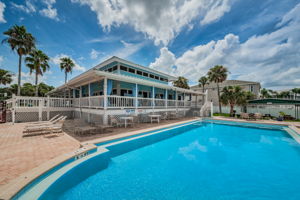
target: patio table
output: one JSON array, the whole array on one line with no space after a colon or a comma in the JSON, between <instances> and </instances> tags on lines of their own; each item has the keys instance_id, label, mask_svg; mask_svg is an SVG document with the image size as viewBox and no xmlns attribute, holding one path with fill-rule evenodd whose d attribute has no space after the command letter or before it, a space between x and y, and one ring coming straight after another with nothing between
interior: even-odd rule
<instances>
[{"instance_id":1,"label":"patio table","mask_svg":"<svg viewBox=\"0 0 300 200\"><path fill-rule=\"evenodd\" d=\"M121 120L124 120L124 125L126 129L128 123L126 122L129 121L133 122L133 117L127 116L125 117L120 117Z\"/></svg>"},{"instance_id":2,"label":"patio table","mask_svg":"<svg viewBox=\"0 0 300 200\"><path fill-rule=\"evenodd\" d=\"M161 115L149 115L151 122L152 124L153 121L157 121L158 124L160 121L160 119Z\"/></svg>"}]
</instances>

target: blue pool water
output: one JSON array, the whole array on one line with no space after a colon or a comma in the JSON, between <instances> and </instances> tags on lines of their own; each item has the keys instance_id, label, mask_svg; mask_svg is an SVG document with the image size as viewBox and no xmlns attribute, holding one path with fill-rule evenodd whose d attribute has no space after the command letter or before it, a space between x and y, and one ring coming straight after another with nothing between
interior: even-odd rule
<instances>
[{"instance_id":1,"label":"blue pool water","mask_svg":"<svg viewBox=\"0 0 300 200\"><path fill-rule=\"evenodd\" d=\"M300 200L300 145L285 132L281 130L275 130L254 128L208 123L203 123L201 127L199 124L191 125L157 134L147 138L138 139L108 147L110 151L106 159L92 159L76 169L72 170L56 182L44 193L40 199L68 199L72 200L83 199L126 199L130 200L139 199L204 199L208 200L255 199L291 199Z\"/></svg>"}]
</instances>

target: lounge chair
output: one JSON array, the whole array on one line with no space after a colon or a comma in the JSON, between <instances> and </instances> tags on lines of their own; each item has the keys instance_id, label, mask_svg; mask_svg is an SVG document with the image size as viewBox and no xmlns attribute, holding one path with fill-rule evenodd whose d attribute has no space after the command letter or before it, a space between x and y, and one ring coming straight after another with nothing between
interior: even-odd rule
<instances>
[{"instance_id":1,"label":"lounge chair","mask_svg":"<svg viewBox=\"0 0 300 200\"><path fill-rule=\"evenodd\" d=\"M31 123L25 126L25 128L39 126L48 125L52 125L57 123L61 121L63 121L68 117L66 116L62 116L58 117L58 118L51 121L50 120L48 121L44 121L40 123L36 123L32 124Z\"/></svg>"},{"instance_id":2,"label":"lounge chair","mask_svg":"<svg viewBox=\"0 0 300 200\"><path fill-rule=\"evenodd\" d=\"M28 125L40 124L52 122L61 115L59 114L56 115L49 120L45 121L41 121L28 123L30 124Z\"/></svg>"},{"instance_id":3,"label":"lounge chair","mask_svg":"<svg viewBox=\"0 0 300 200\"><path fill-rule=\"evenodd\" d=\"M247 113L241 113L241 115L240 115L242 119L249 119L249 114Z\"/></svg>"},{"instance_id":4,"label":"lounge chair","mask_svg":"<svg viewBox=\"0 0 300 200\"><path fill-rule=\"evenodd\" d=\"M255 113L254 116L255 119L262 119L262 114L260 113Z\"/></svg>"}]
</instances>

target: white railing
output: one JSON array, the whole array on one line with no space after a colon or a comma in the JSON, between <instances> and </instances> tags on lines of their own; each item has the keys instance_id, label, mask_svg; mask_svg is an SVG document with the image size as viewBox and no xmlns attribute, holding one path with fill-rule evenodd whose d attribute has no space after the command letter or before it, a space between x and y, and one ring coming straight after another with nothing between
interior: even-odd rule
<instances>
[{"instance_id":1,"label":"white railing","mask_svg":"<svg viewBox=\"0 0 300 200\"><path fill-rule=\"evenodd\" d=\"M99 108L104 107L104 96L94 96L90 97L90 107Z\"/></svg>"},{"instance_id":2,"label":"white railing","mask_svg":"<svg viewBox=\"0 0 300 200\"><path fill-rule=\"evenodd\" d=\"M166 106L171 107L176 107L176 100L168 100L168 105Z\"/></svg>"},{"instance_id":3,"label":"white railing","mask_svg":"<svg viewBox=\"0 0 300 200\"><path fill-rule=\"evenodd\" d=\"M120 108L125 108L123 107L131 108L135 107L135 97L116 96L107 96L107 107Z\"/></svg>"},{"instance_id":4,"label":"white railing","mask_svg":"<svg viewBox=\"0 0 300 200\"><path fill-rule=\"evenodd\" d=\"M80 98L80 107L89 107L89 97L82 97L84 98Z\"/></svg>"},{"instance_id":5,"label":"white railing","mask_svg":"<svg viewBox=\"0 0 300 200\"><path fill-rule=\"evenodd\" d=\"M44 105L46 108L47 104L48 99L49 101L49 107L73 107L73 99L61 98L51 98L47 99L48 98L44 99L45 101L45 105Z\"/></svg>"},{"instance_id":6,"label":"white railing","mask_svg":"<svg viewBox=\"0 0 300 200\"><path fill-rule=\"evenodd\" d=\"M140 98L139 96L138 101L138 107L143 107L144 108L148 107L152 107L152 98Z\"/></svg>"},{"instance_id":7,"label":"white railing","mask_svg":"<svg viewBox=\"0 0 300 200\"><path fill-rule=\"evenodd\" d=\"M164 107L165 107L166 101L165 99L155 99L154 102L154 106L157 107L161 107L159 108Z\"/></svg>"}]
</instances>

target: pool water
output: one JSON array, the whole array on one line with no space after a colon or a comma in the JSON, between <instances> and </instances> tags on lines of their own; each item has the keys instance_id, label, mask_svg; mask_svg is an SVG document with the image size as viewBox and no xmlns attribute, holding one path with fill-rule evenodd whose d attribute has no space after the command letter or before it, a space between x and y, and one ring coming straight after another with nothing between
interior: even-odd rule
<instances>
[{"instance_id":1,"label":"pool water","mask_svg":"<svg viewBox=\"0 0 300 200\"><path fill-rule=\"evenodd\" d=\"M203 199L208 200L261 199L300 199L300 145L283 130L277 130L254 128L208 123L203 123L202 126L197 125L188 125L180 132L171 137L142 146L134 150L115 153L112 158L108 159L106 166L91 174L86 170L77 171L66 176L62 182L58 181L44 193L40 199L68 199L72 200L83 199L122 199L126 200L143 199ZM73 178L77 176L85 177L78 182ZM90 165L99 165L97 161L88 163Z\"/></svg>"}]
</instances>

